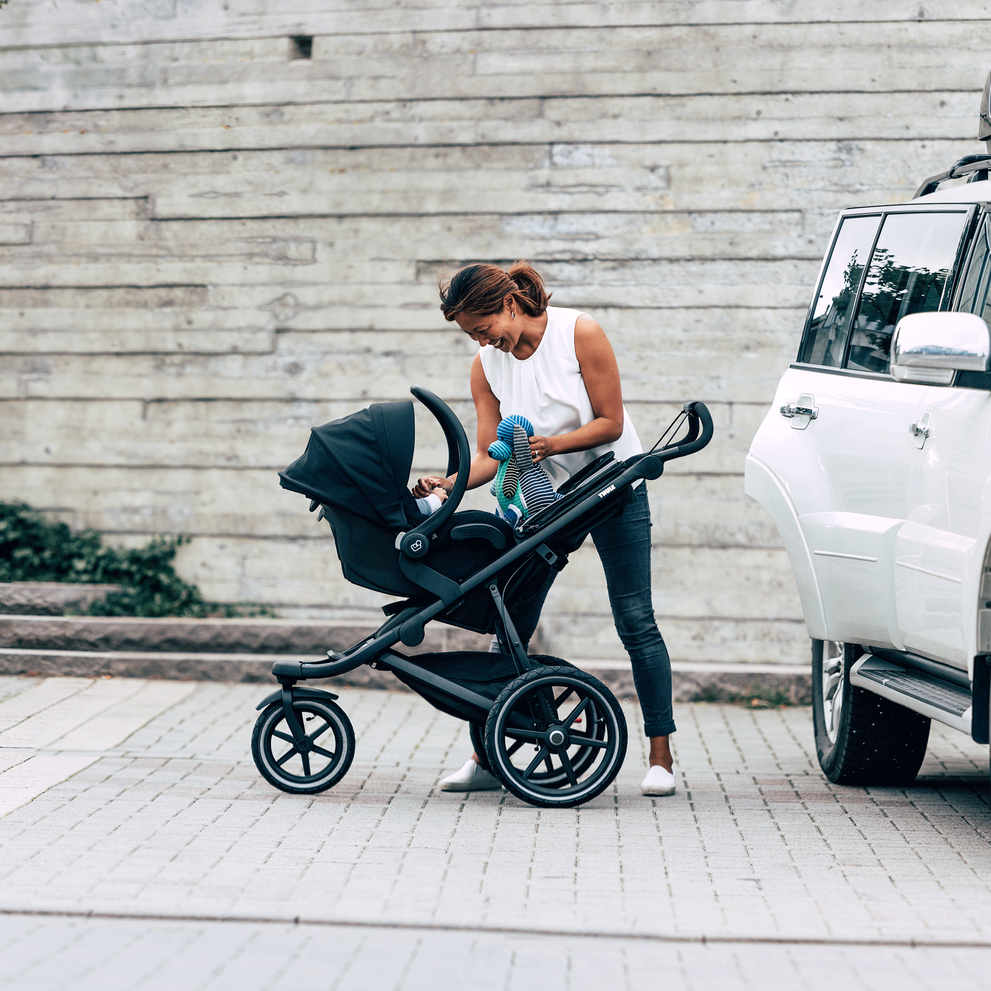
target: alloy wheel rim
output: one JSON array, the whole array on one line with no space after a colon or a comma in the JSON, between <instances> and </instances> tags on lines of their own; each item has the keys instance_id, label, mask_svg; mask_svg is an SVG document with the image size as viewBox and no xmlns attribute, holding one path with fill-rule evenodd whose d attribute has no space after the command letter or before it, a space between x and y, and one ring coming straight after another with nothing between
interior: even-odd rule
<instances>
[{"instance_id":1,"label":"alloy wheel rim","mask_svg":"<svg viewBox=\"0 0 991 991\"><path fill-rule=\"evenodd\" d=\"M845 701L845 646L842 642L832 641L823 641L821 664L822 708L825 731L831 744L836 744L839 725Z\"/></svg>"}]
</instances>

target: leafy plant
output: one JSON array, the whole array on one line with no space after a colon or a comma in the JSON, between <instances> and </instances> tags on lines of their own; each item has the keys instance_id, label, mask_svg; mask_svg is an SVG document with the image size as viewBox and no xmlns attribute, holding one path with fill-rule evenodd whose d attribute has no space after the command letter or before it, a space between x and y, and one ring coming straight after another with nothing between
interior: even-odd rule
<instances>
[{"instance_id":1,"label":"leafy plant","mask_svg":"<svg viewBox=\"0 0 991 991\"><path fill-rule=\"evenodd\" d=\"M199 588L176 575L173 564L177 549L190 539L186 537L153 537L143 548L119 549L103 545L101 535L95 530L74 531L64 523L50 520L24 503L12 504L0 503L0 582L32 581L47 582L76 582L120 585L121 589L92 604L87 612L94 615L127 616L183 616L200 617L221 612L229 616L242 614L242 608L212 604L204 601ZM256 607L250 614L272 614L264 607Z\"/></svg>"}]
</instances>

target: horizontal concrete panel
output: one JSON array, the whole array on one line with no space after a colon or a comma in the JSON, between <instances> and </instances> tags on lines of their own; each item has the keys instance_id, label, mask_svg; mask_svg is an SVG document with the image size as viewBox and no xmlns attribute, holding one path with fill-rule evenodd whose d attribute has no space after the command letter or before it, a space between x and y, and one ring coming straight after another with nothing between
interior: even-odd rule
<instances>
[{"instance_id":1,"label":"horizontal concrete panel","mask_svg":"<svg viewBox=\"0 0 991 991\"><path fill-rule=\"evenodd\" d=\"M31 311L26 314L0 310L0 353L13 354L36 354L209 353L269 353L274 350L274 330L263 327L237 326L243 315L235 314L198 313L194 316L157 311L132 312L106 311L101 319L96 311L89 326L74 326L73 312Z\"/></svg>"},{"instance_id":2,"label":"horizontal concrete panel","mask_svg":"<svg viewBox=\"0 0 991 991\"><path fill-rule=\"evenodd\" d=\"M149 204L146 196L121 195L97 196L85 196L53 197L54 190L49 189L49 198L31 198L14 181L7 185L0 203L0 220L19 220L28 224L65 221L139 221L149 218ZM4 159L5 165L12 160Z\"/></svg>"},{"instance_id":3,"label":"horizontal concrete panel","mask_svg":"<svg viewBox=\"0 0 991 991\"><path fill-rule=\"evenodd\" d=\"M279 217L274 218L125 221L34 221L31 248L22 252L12 246L5 253L9 262L30 261L73 257L88 261L102 260L122 265L160 262L164 260L296 266L310 266L343 249L375 252L404 232L417 237L420 257L451 257L437 247L454 238L502 237L525 243L561 242L564 237L588 245L588 255L602 257L606 252L594 249L595 240L628 247L628 253L617 257L682 257L696 255L723 257L806 256L809 250L805 229L810 218L822 218L831 227L836 211L784 210L709 210L693 211L586 211L512 214L494 217L470 212L452 216L422 216L401 221L391 217ZM680 253L674 256L674 239L683 246Z\"/></svg>"},{"instance_id":4,"label":"horizontal concrete panel","mask_svg":"<svg viewBox=\"0 0 991 991\"><path fill-rule=\"evenodd\" d=\"M526 257L535 263L554 254L561 261L671 261L679 265L694 262L733 262L732 252L738 254L742 273L754 262L777 260L802 263L806 277L799 286L785 285L783 295L773 282L717 287L714 297L703 282L674 283L668 293L644 286L643 305L691 306L695 305L764 307L777 301L786 306L806 305L832 221L832 217L820 230L801 238L702 236L696 240L697 254L678 261L678 236L631 238L568 237L563 231L558 237L507 236L495 237L486 234L427 245L432 257L503 259ZM83 288L126 284L150 287L190 284L207 277L213 286L237 289L250 283L253 288L265 287L271 301L287 292L294 295L335 283L349 259L354 270L375 266L377 251L387 250L384 244L354 242L335 250L335 255L308 265L300 265L191 260L175 261L133 258L123 262L111 256L82 258L77 254L19 252L15 260L0 246L0 289L58 285ZM338 319L322 319L316 329L365 327L376 324L376 316L391 305L394 310L419 307L434 320L437 314L434 288L403 287L403 297L394 301L383 291L378 304L352 305ZM626 301L614 295L615 304ZM398 326L410 324L407 316Z\"/></svg>"},{"instance_id":5,"label":"horizontal concrete panel","mask_svg":"<svg viewBox=\"0 0 991 991\"><path fill-rule=\"evenodd\" d=\"M720 24L741 25L781 22L821 26L824 20L853 23L895 21L918 24L933 14L913 0L876 0L868 5L850 0L837 0L825 12L819 0L688 0L674 4L660 0L614 0L607 4L592 2L528 2L513 0L479 6L475 0L419 0L399 6L383 6L375 0L351 0L322 3L280 4L276 10L261 0L240 0L220 6L191 6L150 2L129 4L108 21L105 11L84 1L35 0L6 12L5 39L8 45L79 44L112 41L126 43L183 39L250 38L275 35L392 32L402 30L433 33L441 22L446 30L537 28L584 27L611 28L624 25L665 24L702 25ZM989 13L986 3L958 4L952 11L953 20L984 20Z\"/></svg>"},{"instance_id":6,"label":"horizontal concrete panel","mask_svg":"<svg viewBox=\"0 0 991 991\"><path fill-rule=\"evenodd\" d=\"M30 244L32 239L32 227L30 223L18 223L0 222L0 245L15 245Z\"/></svg>"},{"instance_id":7,"label":"horizontal concrete panel","mask_svg":"<svg viewBox=\"0 0 991 991\"><path fill-rule=\"evenodd\" d=\"M583 143L593 134L598 143L709 142L726 143L781 140L833 141L898 139L902 140L951 139L973 142L979 98L979 82L966 92L935 89L900 98L888 92L655 96L645 95L590 97L565 95L526 99L422 99L220 107L191 107L121 110L52 108L53 114L8 113L0 121L0 133L6 155L81 154L162 151L214 151L277 148Z\"/></svg>"},{"instance_id":8,"label":"horizontal concrete panel","mask_svg":"<svg viewBox=\"0 0 991 991\"><path fill-rule=\"evenodd\" d=\"M82 219L80 197L130 197L153 198L155 216L334 215L376 213L472 212L513 213L548 210L559 204L568 209L618 209L616 197L635 195L651 201L650 209L807 209L814 193L816 209L846 207L854 195L879 202L903 199L912 194L924 176L944 170L961 155L959 141L861 141L831 142L776 141L736 143L730 169L723 148L673 143L506 145L440 147L318 148L225 152L163 152L135 155L60 155L4 159L8 195L18 199L0 202L0 214L20 211Z\"/></svg>"}]
</instances>

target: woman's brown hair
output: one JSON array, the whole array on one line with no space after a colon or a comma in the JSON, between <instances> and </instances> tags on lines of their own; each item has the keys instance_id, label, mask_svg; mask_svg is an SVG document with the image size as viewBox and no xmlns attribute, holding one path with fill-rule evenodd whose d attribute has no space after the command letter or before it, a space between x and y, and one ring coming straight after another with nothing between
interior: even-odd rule
<instances>
[{"instance_id":1,"label":"woman's brown hair","mask_svg":"<svg viewBox=\"0 0 991 991\"><path fill-rule=\"evenodd\" d=\"M470 265L456 273L450 280L440 285L440 307L446 319L452 322L459 313L488 315L502 311L507 296L511 296L518 307L529 316L540 316L546 309L551 295L545 292L543 280L528 262L521 260L514 263L507 272L497 266L486 264Z\"/></svg>"}]
</instances>

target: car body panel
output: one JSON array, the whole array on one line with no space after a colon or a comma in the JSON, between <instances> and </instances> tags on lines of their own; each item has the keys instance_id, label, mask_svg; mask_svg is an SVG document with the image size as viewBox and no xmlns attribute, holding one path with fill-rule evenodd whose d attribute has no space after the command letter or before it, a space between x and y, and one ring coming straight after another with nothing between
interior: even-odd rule
<instances>
[{"instance_id":1,"label":"car body panel","mask_svg":"<svg viewBox=\"0 0 991 991\"><path fill-rule=\"evenodd\" d=\"M907 519L904 453L911 441L908 426L919 409L927 387L793 366L783 374L772 408L757 431L750 453L764 465L787 495L808 550L824 623L822 639L901 648L892 635L894 622L892 533ZM805 429L794 429L780 413L780 407L802 395L813 395L818 413ZM780 532L780 505L773 511L765 505ZM746 491L761 503L758 493L748 487Z\"/></svg>"},{"instance_id":2,"label":"car body panel","mask_svg":"<svg viewBox=\"0 0 991 991\"><path fill-rule=\"evenodd\" d=\"M820 593L810 551L798 521L797 514L782 480L765 464L751 452L745 460L745 492L762 506L774 522L785 548L794 574L806 624L810 637L817 639L827 639L826 626Z\"/></svg>"},{"instance_id":3,"label":"car body panel","mask_svg":"<svg viewBox=\"0 0 991 991\"><path fill-rule=\"evenodd\" d=\"M798 361L783 372L772 406L754 437L746 463L745 491L766 509L779 531L794 572L810 637L916 654L972 674L975 654L991 650L991 570L985 576L991 521L991 373L954 384L894 379L886 365L893 324L907 313L951 310L967 263L966 250L982 216L977 205L991 200L991 180L983 180L936 192L903 205L860 208L840 214L821 269L807 324L821 345L801 342ZM903 214L958 204L971 209L959 217L962 231L953 264L946 267L953 235L950 222L906 218ZM860 237L877 210L882 216L870 255L860 245L846 265L840 246ZM915 229L933 237L930 249L912 239ZM844 319L848 344L842 346Z\"/></svg>"}]
</instances>

